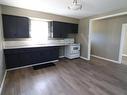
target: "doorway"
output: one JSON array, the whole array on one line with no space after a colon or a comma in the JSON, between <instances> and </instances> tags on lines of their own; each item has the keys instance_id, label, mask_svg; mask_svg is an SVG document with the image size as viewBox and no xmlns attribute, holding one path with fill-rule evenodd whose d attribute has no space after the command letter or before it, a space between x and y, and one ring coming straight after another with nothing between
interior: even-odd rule
<instances>
[{"instance_id":1,"label":"doorway","mask_svg":"<svg viewBox=\"0 0 127 95\"><path fill-rule=\"evenodd\" d=\"M122 63L125 64L125 62L127 62L127 53L124 53L124 50L126 50L127 51L127 49L124 48L124 46L126 46L126 45L124 45L124 41L127 41L127 37L124 37L126 32L126 33L127 36L127 23L125 21L122 21L122 22L121 21L119 27L118 26L119 30L115 30L116 28L111 28L110 25L108 24L108 27L110 27L111 29L114 29L114 30L110 30L110 31L120 31L118 33L116 36L114 35L115 34L115 32L112 33L113 37L117 37L117 36L119 37L117 40L117 41L115 39L111 40L113 43L114 44L114 42L117 42L117 43L115 43L115 45L112 45L115 46L114 48L115 48L115 49L111 50L111 47L109 51L107 50L107 52L104 53L102 53L105 54L105 55L102 55L102 54L99 56L98 55L97 56L95 54L93 55L93 54L91 55L91 52L89 52L88 56L89 55L89 58L90 56L97 57L101 59L108 60L108 61L111 61L115 63L118 63L120 64ZM93 23L99 20L104 20L105 19L106 20L106 19L110 19L111 18L112 19L112 17L120 17L120 16L125 16L123 14L120 14L120 15L112 15L107 17L103 17L104 18L100 17L100 18L90 19L90 23L89 23L89 45L90 45L90 47L89 47L89 51L91 51L91 49L92 47L91 47L92 42L91 42L92 36L91 35L93 31ZM99 51L103 48L104 49L105 48L105 49L109 49L109 48L105 48L105 47L107 47L107 46L111 46L112 44L110 44L104 47L102 47L102 46L104 46L104 45L101 45L102 48L101 49L99 49ZM105 57L106 54L108 53L110 55ZM122 28L122 32L121 32L121 28ZM99 35L103 36L99 33ZM110 37L111 35L107 36ZM126 24L123 24L123 23L126 23ZM102 40L99 40L99 41L102 41ZM112 51L113 51L113 54L112 54ZM116 24L117 22L115 22ZM116 27L115 25L114 27ZM101 28L103 28L102 26ZM124 38L126 38L125 40ZM109 43L110 41L108 41ZM127 44L127 42L125 42ZM116 49L116 47L118 48ZM103 39L104 39L104 36ZM111 52L108 52L111 51ZM121 27L121 26L123 26ZM107 37L105 36L105 37ZM118 45L116 46L116 45ZM116 50L114 51L114 50ZM111 57L110 56L111 55ZM126 15L126 14L125 14ZM112 24L112 23L111 23ZM100 24L101 25L101 24ZM100 26L99 26L100 27ZM119 27L120 27L120 28ZM106 29L105 29L106 30ZM105 32L106 33L106 32ZM110 33L110 32L109 32ZM106 34L105 34L106 35ZM96 39L95 39L96 40ZM109 39L108 40L109 40ZM114 42L113 42L114 41ZM106 44L105 44L106 45ZM98 45L97 45L98 46ZM111 53L111 54L110 53ZM116 54L115 54L116 53ZM114 57L115 56L115 57Z\"/></svg>"}]
</instances>

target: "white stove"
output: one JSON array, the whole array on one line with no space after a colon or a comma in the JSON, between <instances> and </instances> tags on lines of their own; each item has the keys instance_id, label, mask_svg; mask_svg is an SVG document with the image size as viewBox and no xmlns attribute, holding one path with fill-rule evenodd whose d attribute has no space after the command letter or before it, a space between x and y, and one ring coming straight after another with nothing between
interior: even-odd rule
<instances>
[{"instance_id":1,"label":"white stove","mask_svg":"<svg viewBox=\"0 0 127 95\"><path fill-rule=\"evenodd\" d=\"M77 44L72 44L65 46L65 57L71 59L77 58L80 57L80 44L79 43Z\"/></svg>"}]
</instances>

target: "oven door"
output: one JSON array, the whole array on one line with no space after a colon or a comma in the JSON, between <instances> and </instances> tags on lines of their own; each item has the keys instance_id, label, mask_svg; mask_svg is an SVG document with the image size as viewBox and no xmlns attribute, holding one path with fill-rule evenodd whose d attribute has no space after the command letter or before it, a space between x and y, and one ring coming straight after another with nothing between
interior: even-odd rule
<instances>
[{"instance_id":1,"label":"oven door","mask_svg":"<svg viewBox=\"0 0 127 95\"><path fill-rule=\"evenodd\" d=\"M73 53L79 53L80 49L80 46L76 45L78 46L71 46L71 53L75 54Z\"/></svg>"}]
</instances>

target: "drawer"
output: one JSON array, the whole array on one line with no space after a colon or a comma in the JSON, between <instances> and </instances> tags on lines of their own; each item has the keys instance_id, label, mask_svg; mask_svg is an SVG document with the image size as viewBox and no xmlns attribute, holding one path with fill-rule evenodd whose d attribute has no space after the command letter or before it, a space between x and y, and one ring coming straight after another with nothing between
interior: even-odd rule
<instances>
[{"instance_id":1,"label":"drawer","mask_svg":"<svg viewBox=\"0 0 127 95\"><path fill-rule=\"evenodd\" d=\"M67 58L71 59L78 58L80 57L80 53L76 53L78 54L72 54L67 56Z\"/></svg>"}]
</instances>

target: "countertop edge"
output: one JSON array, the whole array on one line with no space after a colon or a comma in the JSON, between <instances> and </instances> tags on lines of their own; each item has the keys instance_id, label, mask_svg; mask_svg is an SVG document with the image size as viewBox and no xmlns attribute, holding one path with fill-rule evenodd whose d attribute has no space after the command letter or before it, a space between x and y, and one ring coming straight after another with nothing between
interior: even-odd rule
<instances>
[{"instance_id":1,"label":"countertop edge","mask_svg":"<svg viewBox=\"0 0 127 95\"><path fill-rule=\"evenodd\" d=\"M31 48L42 47L46 47L59 46L64 46L69 45L74 43L68 43L66 44L46 44L34 45L30 45L26 46L28 45L24 46L10 46L2 48L5 50L8 49L13 49L26 48Z\"/></svg>"}]
</instances>

